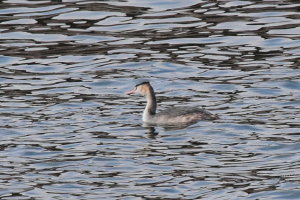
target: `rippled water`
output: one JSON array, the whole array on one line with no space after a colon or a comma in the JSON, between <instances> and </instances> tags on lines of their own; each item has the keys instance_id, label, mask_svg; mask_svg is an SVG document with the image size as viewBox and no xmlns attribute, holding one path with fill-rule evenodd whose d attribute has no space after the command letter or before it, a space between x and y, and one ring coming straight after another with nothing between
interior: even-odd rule
<instances>
[{"instance_id":1,"label":"rippled water","mask_svg":"<svg viewBox=\"0 0 300 200\"><path fill-rule=\"evenodd\" d=\"M201 1L197 0L179 1L82 1L78 0L48 1L5 0L0 2L0 77L1 89L0 120L1 148L0 199L207 199L299 199L300 193L300 128L299 124L300 114L300 74L299 65L300 43L299 13L300 5L298 1ZM142 97L123 94L133 87L137 78L149 79L157 93L160 108L166 108L178 104L203 107L211 112L219 115L221 119L214 121L202 121L187 127L143 127L141 116L145 103Z\"/></svg>"}]
</instances>

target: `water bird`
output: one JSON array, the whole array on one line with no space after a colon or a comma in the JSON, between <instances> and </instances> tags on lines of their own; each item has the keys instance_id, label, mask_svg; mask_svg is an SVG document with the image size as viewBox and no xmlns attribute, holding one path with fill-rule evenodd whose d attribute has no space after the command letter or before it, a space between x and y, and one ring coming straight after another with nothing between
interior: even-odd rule
<instances>
[{"instance_id":1,"label":"water bird","mask_svg":"<svg viewBox=\"0 0 300 200\"><path fill-rule=\"evenodd\" d=\"M128 94L138 94L146 97L147 103L144 111L143 112L143 122L154 124L168 124L189 123L196 122L202 120L211 120L218 119L218 116L211 113L203 109L196 107L190 107L186 106L174 107L164 110L158 113L156 113L157 104L156 99L155 93L153 88L148 81L143 81L135 86L132 90L125 93Z\"/></svg>"}]
</instances>

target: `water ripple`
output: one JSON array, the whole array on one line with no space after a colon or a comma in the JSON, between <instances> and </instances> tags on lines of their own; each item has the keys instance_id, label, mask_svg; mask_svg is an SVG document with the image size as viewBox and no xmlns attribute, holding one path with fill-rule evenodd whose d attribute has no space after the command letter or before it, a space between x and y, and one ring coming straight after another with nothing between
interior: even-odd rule
<instances>
[{"instance_id":1,"label":"water ripple","mask_svg":"<svg viewBox=\"0 0 300 200\"><path fill-rule=\"evenodd\" d=\"M299 195L299 96L299 36L298 4L293 2L221 1L216 2L198 1L107 1L99 2L72 0L61 2L8 0L1 2L0 43L0 90L1 180L0 199L216 199L297 199ZM144 98L137 96L126 96L124 92L130 90L140 78L149 79L157 94L159 110L179 104L202 107L220 116L219 120L179 126L150 126L141 122L141 117L145 104Z\"/></svg>"}]
</instances>

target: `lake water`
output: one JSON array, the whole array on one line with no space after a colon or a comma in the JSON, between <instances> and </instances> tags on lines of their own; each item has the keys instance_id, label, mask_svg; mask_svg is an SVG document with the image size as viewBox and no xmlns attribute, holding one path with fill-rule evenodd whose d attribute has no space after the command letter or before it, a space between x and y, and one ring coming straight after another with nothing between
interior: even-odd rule
<instances>
[{"instance_id":1,"label":"lake water","mask_svg":"<svg viewBox=\"0 0 300 200\"><path fill-rule=\"evenodd\" d=\"M300 72L299 68L300 46L300 21L299 17L300 3L296 1L206 1L202 0L106 1L82 1L78 0L48 1L7 0L0 3L0 96L0 151L0 198L4 200L61 199L120 199L125 200L192 199L300 199ZM213 121L202 121L186 127L144 127L141 119L146 100L139 96L127 96L123 93L133 88L137 79L149 79L156 92L160 110L175 105L199 106L219 115L221 119Z\"/></svg>"}]
</instances>

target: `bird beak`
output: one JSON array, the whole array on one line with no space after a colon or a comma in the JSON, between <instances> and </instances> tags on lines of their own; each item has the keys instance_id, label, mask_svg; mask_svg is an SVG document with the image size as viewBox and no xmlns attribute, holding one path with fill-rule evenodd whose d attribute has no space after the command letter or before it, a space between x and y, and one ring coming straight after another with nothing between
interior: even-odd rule
<instances>
[{"instance_id":1,"label":"bird beak","mask_svg":"<svg viewBox=\"0 0 300 200\"><path fill-rule=\"evenodd\" d=\"M125 94L129 94L127 95L131 94L135 93L135 92L134 88L133 90L131 90L125 93Z\"/></svg>"}]
</instances>

